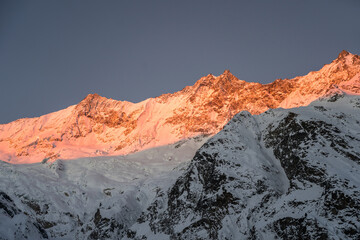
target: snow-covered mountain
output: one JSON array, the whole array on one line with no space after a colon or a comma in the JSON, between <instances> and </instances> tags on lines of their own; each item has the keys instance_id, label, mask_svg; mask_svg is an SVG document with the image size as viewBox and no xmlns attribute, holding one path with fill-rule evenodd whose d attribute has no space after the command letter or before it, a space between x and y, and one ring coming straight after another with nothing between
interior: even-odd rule
<instances>
[{"instance_id":1,"label":"snow-covered mountain","mask_svg":"<svg viewBox=\"0 0 360 240\"><path fill-rule=\"evenodd\" d=\"M257 116L246 112L239 113L216 135L201 147L185 171L171 188L158 192L155 199L128 232L128 238L133 239L360 239L360 96L349 96L339 91L305 107L286 110L282 109L269 110Z\"/></svg>"},{"instance_id":2,"label":"snow-covered mountain","mask_svg":"<svg viewBox=\"0 0 360 240\"><path fill-rule=\"evenodd\" d=\"M76 160L17 165L1 162L0 167L0 239L126 239L346 239L360 239L360 96L347 94L335 87L323 97L307 106L291 109L271 109L259 115L253 115L245 111L238 114L217 134L211 138L203 136L181 141L175 144L151 149L125 156L88 158Z\"/></svg>"},{"instance_id":3,"label":"snow-covered mountain","mask_svg":"<svg viewBox=\"0 0 360 240\"><path fill-rule=\"evenodd\" d=\"M344 51L331 63L326 65L318 71L309 73L308 75L291 79L279 79L269 84L264 85L257 83L246 82L238 79L227 70L219 76L210 75L203 77L193 85L173 94L166 94L137 103L108 99L95 94L89 95L78 104L59 111L36 118L26 119L21 119L0 126L0 159L12 163L27 163L40 162L47 159L71 159L83 157L128 154L137 151L170 144L185 139L201 135L215 135L238 112L246 110L253 114L259 114L270 108L289 108L307 105L324 94L335 86L347 92L360 93L360 57Z\"/></svg>"}]
</instances>

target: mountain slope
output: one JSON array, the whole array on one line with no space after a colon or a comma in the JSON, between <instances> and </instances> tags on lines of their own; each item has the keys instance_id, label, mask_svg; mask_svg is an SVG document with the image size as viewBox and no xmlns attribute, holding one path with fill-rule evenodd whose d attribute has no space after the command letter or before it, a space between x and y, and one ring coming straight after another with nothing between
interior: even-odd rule
<instances>
[{"instance_id":1,"label":"mountain slope","mask_svg":"<svg viewBox=\"0 0 360 240\"><path fill-rule=\"evenodd\" d=\"M305 107L286 110L282 109L271 110L256 116L246 112L239 113L216 135L200 148L186 170L169 190L158 193L157 197L131 228L128 235L130 239L287 239L360 239L360 97L347 95L341 91L337 90L326 97Z\"/></svg>"},{"instance_id":2,"label":"mountain slope","mask_svg":"<svg viewBox=\"0 0 360 240\"><path fill-rule=\"evenodd\" d=\"M178 92L171 94L166 94L137 103L133 103L108 99L95 94L89 95L77 105L71 106L66 109L37 118L17 120L8 124L0 125L0 159L13 163L22 163L39 162L45 159L69 159L82 157L126 154L137 151L168 144L202 134L215 134L238 112L246 110L253 114L258 114L270 108L275 108L279 107L288 108L306 105L325 94L328 90L336 86L344 91L360 93L360 57L344 51L334 61L316 72L312 72L305 76L292 79L277 80L269 84L249 83L238 79L228 71L217 77L210 74L197 81L193 86L189 86Z\"/></svg>"}]
</instances>

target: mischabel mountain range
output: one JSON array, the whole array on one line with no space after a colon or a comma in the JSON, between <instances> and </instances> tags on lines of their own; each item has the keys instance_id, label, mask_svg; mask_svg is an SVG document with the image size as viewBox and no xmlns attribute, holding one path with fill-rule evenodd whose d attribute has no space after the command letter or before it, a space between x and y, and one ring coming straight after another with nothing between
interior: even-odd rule
<instances>
[{"instance_id":1,"label":"mischabel mountain range","mask_svg":"<svg viewBox=\"0 0 360 240\"><path fill-rule=\"evenodd\" d=\"M4 161L15 163L29 163L40 162L44 160L71 159L82 157L113 155L124 155L138 151L170 144L180 140L202 135L213 135L220 131L227 122L237 113L244 110L248 111L252 114L259 114L269 109L280 108L290 108L304 106L321 97L334 87L347 92L360 93L360 57L343 50L336 59L319 70L300 77L296 77L292 79L278 79L271 83L265 85L258 83L248 82L238 79L227 70L219 76L208 75L198 80L193 86L189 86L178 92L171 94L166 94L137 103L108 99L95 94L90 94L78 104L59 111L36 118L20 119L7 124L0 125L0 158Z\"/></svg>"},{"instance_id":2,"label":"mischabel mountain range","mask_svg":"<svg viewBox=\"0 0 360 240\"><path fill-rule=\"evenodd\" d=\"M336 59L319 70L302 77L280 80L264 85L239 80L228 71L217 77L208 74L193 85L173 94L167 94L138 103L116 101L92 94L75 106L37 118L22 119L0 126L0 240L31 239L63 239L190 240L244 239L249 240L279 239L290 240L325 240L360 239L360 56L343 51Z\"/></svg>"}]
</instances>

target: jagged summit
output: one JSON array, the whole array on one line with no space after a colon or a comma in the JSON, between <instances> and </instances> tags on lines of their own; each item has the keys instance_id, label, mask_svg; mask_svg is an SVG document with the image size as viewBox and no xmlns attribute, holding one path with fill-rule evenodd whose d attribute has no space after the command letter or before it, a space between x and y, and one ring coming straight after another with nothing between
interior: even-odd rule
<instances>
[{"instance_id":1,"label":"jagged summit","mask_svg":"<svg viewBox=\"0 0 360 240\"><path fill-rule=\"evenodd\" d=\"M231 74L230 70L229 69L225 69L223 73L223 75L230 74Z\"/></svg>"},{"instance_id":2,"label":"jagged summit","mask_svg":"<svg viewBox=\"0 0 360 240\"><path fill-rule=\"evenodd\" d=\"M354 63L356 64L360 62L360 56L355 54L353 54L345 50L342 50L338 56L332 63L337 63L341 62L346 65L354 64Z\"/></svg>"},{"instance_id":3,"label":"jagged summit","mask_svg":"<svg viewBox=\"0 0 360 240\"><path fill-rule=\"evenodd\" d=\"M343 58L349 55L349 54L353 55L352 54L345 50L342 50L338 56L338 59Z\"/></svg>"},{"instance_id":4,"label":"jagged summit","mask_svg":"<svg viewBox=\"0 0 360 240\"><path fill-rule=\"evenodd\" d=\"M220 88L225 84L225 85L231 82L241 81L232 74L229 70L225 70L221 75L217 76L211 75L213 74L208 74L208 75L201 78L194 84L193 88L198 89L199 87L203 87Z\"/></svg>"},{"instance_id":5,"label":"jagged summit","mask_svg":"<svg viewBox=\"0 0 360 240\"><path fill-rule=\"evenodd\" d=\"M78 103L78 105L85 104L93 103L97 103L107 101L114 101L119 102L121 101L114 100L110 98L108 98L101 96L100 95L96 93L91 93L93 94L88 94L85 98Z\"/></svg>"},{"instance_id":6,"label":"jagged summit","mask_svg":"<svg viewBox=\"0 0 360 240\"><path fill-rule=\"evenodd\" d=\"M100 99L103 98L103 97L96 93L91 93L93 94L89 94L81 101L85 101L87 102Z\"/></svg>"},{"instance_id":7,"label":"jagged summit","mask_svg":"<svg viewBox=\"0 0 360 240\"><path fill-rule=\"evenodd\" d=\"M0 160L17 163L26 162L38 162L46 158L54 159L59 158L67 159L99 155L119 155L168 144L184 139L200 135L214 135L237 113L244 110L248 111L252 114L259 114L271 108L290 108L307 105L324 95L336 85L341 90L351 94L360 94L360 56L343 51L338 58L318 71L311 72L307 75L290 79L276 80L269 84L246 82L238 79L228 69L218 76L210 74L199 79L193 86L189 86L178 92L171 94L166 94L137 103L108 99L97 94L90 94L79 103L66 109L37 118L25 119L0 126Z\"/></svg>"},{"instance_id":8,"label":"jagged summit","mask_svg":"<svg viewBox=\"0 0 360 240\"><path fill-rule=\"evenodd\" d=\"M236 78L230 71L229 69L225 69L224 72L218 77L227 78L234 78L235 77Z\"/></svg>"},{"instance_id":9,"label":"jagged summit","mask_svg":"<svg viewBox=\"0 0 360 240\"><path fill-rule=\"evenodd\" d=\"M115 108L123 102L106 98L94 93L95 94L90 94L88 95L80 102L75 106L75 110L78 112L77 116L81 116L83 115L91 118L97 121L104 118L104 115L111 115L112 120L113 118L117 116L117 114L112 112L111 110Z\"/></svg>"},{"instance_id":10,"label":"jagged summit","mask_svg":"<svg viewBox=\"0 0 360 240\"><path fill-rule=\"evenodd\" d=\"M92 94L89 94L82 100L77 104L79 106L91 104L97 103L108 99L106 98L101 96L96 93Z\"/></svg>"},{"instance_id":11,"label":"jagged summit","mask_svg":"<svg viewBox=\"0 0 360 240\"><path fill-rule=\"evenodd\" d=\"M234 76L230 71L231 70L226 69L219 77L221 80L230 81L230 82L233 81L239 81L239 79Z\"/></svg>"}]
</instances>

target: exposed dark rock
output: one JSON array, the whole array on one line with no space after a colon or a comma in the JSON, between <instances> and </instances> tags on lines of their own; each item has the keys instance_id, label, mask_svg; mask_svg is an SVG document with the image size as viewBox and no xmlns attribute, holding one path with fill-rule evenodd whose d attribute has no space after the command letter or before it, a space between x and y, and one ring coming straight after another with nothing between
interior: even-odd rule
<instances>
[{"instance_id":1,"label":"exposed dark rock","mask_svg":"<svg viewBox=\"0 0 360 240\"><path fill-rule=\"evenodd\" d=\"M1 192L0 190L0 209L2 209L6 214L12 218L13 217L19 213L21 212L21 210L17 208L17 207L12 199L4 192Z\"/></svg>"},{"instance_id":2,"label":"exposed dark rock","mask_svg":"<svg viewBox=\"0 0 360 240\"><path fill-rule=\"evenodd\" d=\"M320 226L317 221L313 219L301 218L296 219L296 218L287 217L278 220L273 223L273 227L277 235L280 239L287 240L305 240L309 239L320 240L325 240L329 239L329 237L326 229Z\"/></svg>"}]
</instances>

